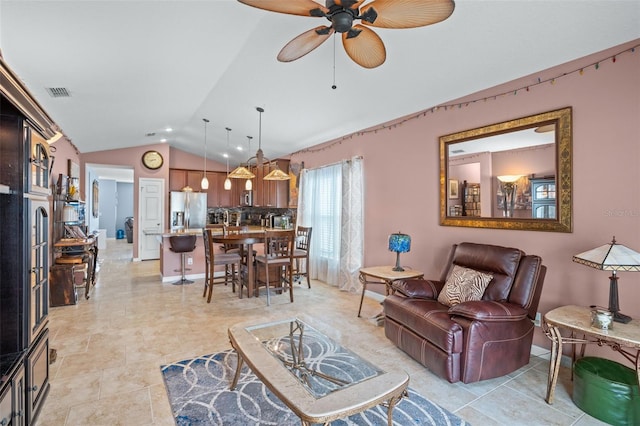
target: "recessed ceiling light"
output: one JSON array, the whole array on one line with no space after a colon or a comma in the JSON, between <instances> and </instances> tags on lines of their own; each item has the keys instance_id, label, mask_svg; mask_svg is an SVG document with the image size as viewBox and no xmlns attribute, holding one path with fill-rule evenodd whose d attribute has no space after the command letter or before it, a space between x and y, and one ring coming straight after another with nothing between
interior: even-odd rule
<instances>
[{"instance_id":1,"label":"recessed ceiling light","mask_svg":"<svg viewBox=\"0 0 640 426\"><path fill-rule=\"evenodd\" d=\"M167 141L167 139L165 138L163 138L161 139L160 140L161 143L166 143Z\"/></svg>"},{"instance_id":2,"label":"recessed ceiling light","mask_svg":"<svg viewBox=\"0 0 640 426\"><path fill-rule=\"evenodd\" d=\"M229 154L225 153L224 153L221 155L225 158L229 158Z\"/></svg>"},{"instance_id":3,"label":"recessed ceiling light","mask_svg":"<svg viewBox=\"0 0 640 426\"><path fill-rule=\"evenodd\" d=\"M237 146L237 150L239 151L243 151L244 150L243 147L239 146Z\"/></svg>"},{"instance_id":4,"label":"recessed ceiling light","mask_svg":"<svg viewBox=\"0 0 640 426\"><path fill-rule=\"evenodd\" d=\"M167 132L171 132L174 130L170 127L168 127L164 130Z\"/></svg>"}]
</instances>

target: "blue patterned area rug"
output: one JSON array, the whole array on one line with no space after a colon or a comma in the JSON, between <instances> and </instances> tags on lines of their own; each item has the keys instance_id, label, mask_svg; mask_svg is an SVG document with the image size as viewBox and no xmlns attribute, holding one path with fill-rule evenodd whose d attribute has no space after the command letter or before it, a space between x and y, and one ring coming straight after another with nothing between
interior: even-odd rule
<instances>
[{"instance_id":1,"label":"blue patterned area rug","mask_svg":"<svg viewBox=\"0 0 640 426\"><path fill-rule=\"evenodd\" d=\"M228 390L236 369L237 356L232 349L222 352L161 366L162 372L176 424L180 426L193 425L222 425L226 426L267 425L285 426L290 425L300 425L300 419L296 416L244 365L235 391ZM458 426L469 426L466 422L445 409L431 402L409 388L409 396L403 399L393 410L394 425L403 426L411 425ZM383 407L377 406L359 414L340 420L332 422L332 425L387 425L386 411Z\"/></svg>"}]
</instances>

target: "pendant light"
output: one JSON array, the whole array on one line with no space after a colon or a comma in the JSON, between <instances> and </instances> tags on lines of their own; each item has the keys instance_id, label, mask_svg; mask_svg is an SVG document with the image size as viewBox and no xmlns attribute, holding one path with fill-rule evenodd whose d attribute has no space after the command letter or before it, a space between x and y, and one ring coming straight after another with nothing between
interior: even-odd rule
<instances>
[{"instance_id":1,"label":"pendant light","mask_svg":"<svg viewBox=\"0 0 640 426\"><path fill-rule=\"evenodd\" d=\"M229 153L228 155L229 147L229 134L231 130L230 128L226 127L227 135L227 152L226 156L227 176L224 182L224 189L227 190L231 190L231 181L229 177Z\"/></svg>"},{"instance_id":2,"label":"pendant light","mask_svg":"<svg viewBox=\"0 0 640 426\"><path fill-rule=\"evenodd\" d=\"M245 190L250 191L252 190L252 182L251 178L247 178L245 184ZM251 142L252 136L247 136L248 142L248 147L249 153L251 150Z\"/></svg>"},{"instance_id":3,"label":"pendant light","mask_svg":"<svg viewBox=\"0 0 640 426\"><path fill-rule=\"evenodd\" d=\"M241 164L229 174L229 178L243 179L247 179L245 186L247 190L251 190L252 184L250 183L250 179L254 178L256 174L254 174ZM247 136L248 140L249 150L249 153L251 148L250 144L251 136ZM249 166L249 162L251 159L247 160L247 166Z\"/></svg>"},{"instance_id":4,"label":"pendant light","mask_svg":"<svg viewBox=\"0 0 640 426\"><path fill-rule=\"evenodd\" d=\"M266 175L262 180L275 180L280 181L285 180L289 180L290 176L281 171L278 166L276 161L275 166L276 168ZM261 120L264 109L257 107L257 111L259 112L259 147L258 151L256 155L259 167L263 164L264 157L261 148L261 127L262 120ZM271 163L268 164L271 165Z\"/></svg>"},{"instance_id":5,"label":"pendant light","mask_svg":"<svg viewBox=\"0 0 640 426\"><path fill-rule=\"evenodd\" d=\"M203 177L201 181L201 189L206 191L209 187L209 182L206 175L207 152L207 124L209 123L209 119L203 118L204 126L204 160Z\"/></svg>"}]
</instances>

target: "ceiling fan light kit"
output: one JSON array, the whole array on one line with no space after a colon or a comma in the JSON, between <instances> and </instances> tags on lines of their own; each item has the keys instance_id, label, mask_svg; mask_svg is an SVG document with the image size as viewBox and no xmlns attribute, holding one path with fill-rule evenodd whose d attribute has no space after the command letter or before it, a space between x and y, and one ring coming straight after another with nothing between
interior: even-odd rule
<instances>
[{"instance_id":1,"label":"ceiling fan light kit","mask_svg":"<svg viewBox=\"0 0 640 426\"><path fill-rule=\"evenodd\" d=\"M282 62L290 62L300 58L318 47L335 32L341 33L344 48L348 56L355 62L365 68L374 68L383 64L386 59L386 50L381 38L369 27L404 29L431 25L447 19L454 12L455 4L453 0L374 0L362 5L367 0L326 0L325 7L312 0L237 0L242 3L256 8L280 13L312 17L323 17L332 22L330 26L318 26L299 35L285 45L276 58ZM354 25L357 19L360 23Z\"/></svg>"}]
</instances>

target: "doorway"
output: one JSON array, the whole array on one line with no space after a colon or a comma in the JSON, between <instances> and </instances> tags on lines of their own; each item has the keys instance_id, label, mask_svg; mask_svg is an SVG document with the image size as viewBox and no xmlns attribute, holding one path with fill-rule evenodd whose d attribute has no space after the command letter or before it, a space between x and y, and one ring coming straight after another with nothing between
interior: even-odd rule
<instances>
[{"instance_id":1,"label":"doorway","mask_svg":"<svg viewBox=\"0 0 640 426\"><path fill-rule=\"evenodd\" d=\"M125 239L125 222L128 217L134 217L134 172L133 168L115 165L87 163L85 167L86 203L86 221L89 231L98 233L99 250L106 248L107 239L111 240L122 239L124 243L123 247L129 252L129 258L133 259L133 249L135 241L129 243Z\"/></svg>"}]
</instances>

